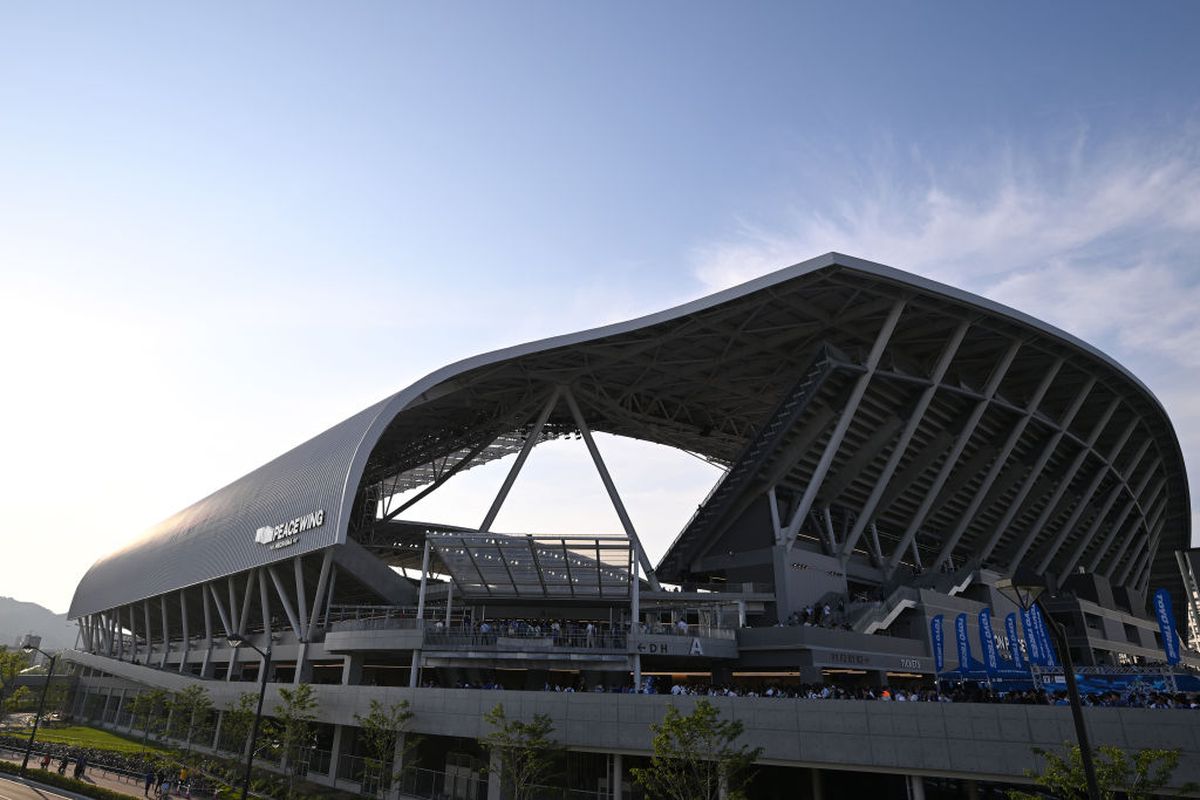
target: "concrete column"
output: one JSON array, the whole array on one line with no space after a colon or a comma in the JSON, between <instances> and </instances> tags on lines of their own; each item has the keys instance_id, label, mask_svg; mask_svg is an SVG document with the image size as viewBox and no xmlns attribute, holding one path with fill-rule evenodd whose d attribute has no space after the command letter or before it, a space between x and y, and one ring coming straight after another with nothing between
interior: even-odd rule
<instances>
[{"instance_id":1,"label":"concrete column","mask_svg":"<svg viewBox=\"0 0 1200 800\"><path fill-rule=\"evenodd\" d=\"M362 666L363 660L362 656L354 655L348 655L343 657L342 685L357 685L361 683L362 679Z\"/></svg>"},{"instance_id":2,"label":"concrete column","mask_svg":"<svg viewBox=\"0 0 1200 800\"><path fill-rule=\"evenodd\" d=\"M917 775L908 775L906 777L909 800L925 800L925 789L923 776Z\"/></svg>"},{"instance_id":3,"label":"concrete column","mask_svg":"<svg viewBox=\"0 0 1200 800\"><path fill-rule=\"evenodd\" d=\"M498 751L493 750L490 756L488 774L488 785L487 800L501 800L501 770L500 757Z\"/></svg>"},{"instance_id":4,"label":"concrete column","mask_svg":"<svg viewBox=\"0 0 1200 800\"><path fill-rule=\"evenodd\" d=\"M335 785L338 777L344 725L334 725L333 735L331 743L331 748L329 776L330 785Z\"/></svg>"},{"instance_id":5,"label":"concrete column","mask_svg":"<svg viewBox=\"0 0 1200 800\"><path fill-rule=\"evenodd\" d=\"M822 775L822 771L817 768L810 768L810 778L811 794L812 800L824 800Z\"/></svg>"},{"instance_id":6,"label":"concrete column","mask_svg":"<svg viewBox=\"0 0 1200 800\"><path fill-rule=\"evenodd\" d=\"M966 780L965 784L968 800L979 800L980 795L977 781L973 780Z\"/></svg>"},{"instance_id":7,"label":"concrete column","mask_svg":"<svg viewBox=\"0 0 1200 800\"><path fill-rule=\"evenodd\" d=\"M203 657L201 667L200 677L204 679L212 679L214 670L214 666L212 660L212 646L211 640L207 643Z\"/></svg>"},{"instance_id":8,"label":"concrete column","mask_svg":"<svg viewBox=\"0 0 1200 800\"><path fill-rule=\"evenodd\" d=\"M384 776L390 779L391 787L387 796L392 800L400 800L400 783L399 778L404 766L404 754L406 741L404 733L400 733L397 737L393 754L393 759L390 776Z\"/></svg>"},{"instance_id":9,"label":"concrete column","mask_svg":"<svg viewBox=\"0 0 1200 800\"><path fill-rule=\"evenodd\" d=\"M113 727L120 727L121 716L123 705L127 690L122 687L120 694L117 699L117 704L114 712L113 723Z\"/></svg>"},{"instance_id":10,"label":"concrete column","mask_svg":"<svg viewBox=\"0 0 1200 800\"><path fill-rule=\"evenodd\" d=\"M224 712L223 710L217 710L217 716L214 728L213 737L211 745L214 752L219 750L219 746Z\"/></svg>"},{"instance_id":11,"label":"concrete column","mask_svg":"<svg viewBox=\"0 0 1200 800\"><path fill-rule=\"evenodd\" d=\"M623 782L623 758L621 753L613 753L612 758L611 795L612 800L622 800L623 794L622 784Z\"/></svg>"},{"instance_id":12,"label":"concrete column","mask_svg":"<svg viewBox=\"0 0 1200 800\"><path fill-rule=\"evenodd\" d=\"M308 642L302 642L299 646L294 676L293 680L293 684L298 684L304 682L311 682L312 678L312 665L307 656Z\"/></svg>"}]
</instances>

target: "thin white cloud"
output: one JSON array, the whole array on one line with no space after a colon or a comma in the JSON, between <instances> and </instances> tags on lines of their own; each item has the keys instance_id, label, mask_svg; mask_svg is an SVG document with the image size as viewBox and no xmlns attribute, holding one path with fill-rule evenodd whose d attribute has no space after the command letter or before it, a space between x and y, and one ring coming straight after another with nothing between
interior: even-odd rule
<instances>
[{"instance_id":1,"label":"thin white cloud","mask_svg":"<svg viewBox=\"0 0 1200 800\"><path fill-rule=\"evenodd\" d=\"M1080 138L1057 153L1038 156L1002 151L988 164L928 170L915 182L906 164L879 171L874 180L876 191L830 201L827 206L793 209L789 224L772 227L744 223L733 236L702 246L695 253L695 275L710 289L721 288L833 249L902 268L982 294L1046 320L1101 347L1125 364L1159 395L1174 420L1189 463L1200 450L1200 401L1196 397L1195 374L1200 365L1200 202L1200 148L1190 128L1179 134L1095 149ZM1200 497L1200 482L1193 478L1193 494Z\"/></svg>"}]
</instances>

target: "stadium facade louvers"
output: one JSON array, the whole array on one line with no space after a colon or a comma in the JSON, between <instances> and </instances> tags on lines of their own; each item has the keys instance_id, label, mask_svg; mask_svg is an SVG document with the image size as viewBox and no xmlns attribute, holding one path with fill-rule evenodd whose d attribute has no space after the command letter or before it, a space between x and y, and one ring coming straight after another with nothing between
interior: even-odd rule
<instances>
[{"instance_id":1,"label":"stadium facade louvers","mask_svg":"<svg viewBox=\"0 0 1200 800\"><path fill-rule=\"evenodd\" d=\"M1145 599L1149 589L1168 587L1182 620L1190 605L1175 552L1190 546L1190 504L1183 460L1170 420L1155 396L1129 371L1090 345L1016 310L889 267L831 253L690 303L635 320L501 350L447 366L363 411L167 519L132 543L95 563L78 585L68 616L80 622L79 663L117 676L116 664L237 683L245 674L221 639L235 630L273 640L296 681L338 664L338 683L351 683L371 658L409 667L407 679L502 663L504 655L431 648L410 625L360 649L332 643L349 608L422 606L423 613L534 617L565 613L681 617L686 601L711 628L749 626L711 642L722 658L648 660L662 671L815 670L838 663L835 653L869 654L850 660L884 679L891 663L929 674L928 616L939 610L1003 605L989 583L1023 565L1076 587L1085 606L1125 626L1118 636L1088 621L1077 640L1085 663L1151 662L1156 651ZM584 439L623 522L625 538L509 537L489 531L510 479L478 530L402 520L415 490L422 497L466 469L516 453L512 479L536 443L571 435ZM724 467L724 474L657 565L650 564L591 433L632 437L685 450ZM837 605L846 640L753 639L809 604ZM631 635L618 657L542 655L544 669L633 673L644 664ZM391 567L433 567L420 586Z\"/></svg>"}]
</instances>

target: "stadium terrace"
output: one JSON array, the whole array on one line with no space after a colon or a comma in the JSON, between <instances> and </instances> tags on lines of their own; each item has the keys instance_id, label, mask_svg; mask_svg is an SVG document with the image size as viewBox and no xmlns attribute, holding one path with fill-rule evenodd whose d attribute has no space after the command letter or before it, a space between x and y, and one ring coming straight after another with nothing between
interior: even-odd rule
<instances>
[{"instance_id":1,"label":"stadium terrace","mask_svg":"<svg viewBox=\"0 0 1200 800\"><path fill-rule=\"evenodd\" d=\"M483 354L438 370L182 510L92 566L78 586L69 614L79 625L78 647L67 655L77 680L72 712L120 730L133 725L131 699L143 690L205 686L217 705L194 746L239 752L221 733L222 709L258 685L264 661L251 648L230 646L230 636L271 651L267 709L281 686L311 683L319 702L313 745L303 765L308 781L377 796L501 798L504 785L479 740L489 732L482 715L500 701L517 718L547 713L567 754L559 788L580 799L640 797L629 771L651 753L649 726L673 704L687 711L700 695L745 724L744 742L762 748L753 797L969 795L984 786L1027 782L1035 746L1056 747L1070 734L1068 711L1054 704L1063 676L1043 618L1008 602L996 585L1022 568L1054 585L1045 610L1067 630L1071 656L1096 707L1085 709L1097 744L1185 747L1178 779L1200 781L1200 739L1192 713L1200 655L1176 640L1198 614L1188 486L1177 436L1160 402L1131 372L1087 343L1011 308L883 265L831 253L648 317ZM595 438L597 431L671 446L721 466L720 477L660 560L652 563ZM493 530L493 523L534 447L567 436L591 459L622 526L606 535ZM402 699L414 713L408 729L421 736L409 782L383 790L372 777L358 717ZM477 528L421 518L417 502L472 468L501 459L508 465L506 478ZM869 702L894 697L957 702Z\"/></svg>"}]
</instances>

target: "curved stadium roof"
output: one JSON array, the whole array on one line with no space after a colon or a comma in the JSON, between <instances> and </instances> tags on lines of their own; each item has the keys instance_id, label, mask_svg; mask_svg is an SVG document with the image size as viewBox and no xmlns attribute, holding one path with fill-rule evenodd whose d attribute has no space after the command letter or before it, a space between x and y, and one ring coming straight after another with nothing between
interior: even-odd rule
<instances>
[{"instance_id":1,"label":"curved stadium roof","mask_svg":"<svg viewBox=\"0 0 1200 800\"><path fill-rule=\"evenodd\" d=\"M555 386L569 385L592 429L671 445L729 467L727 507L691 521L657 568L662 580L681 580L703 571L702 555L720 539L741 499L776 485L801 535L822 538L817 510L830 509L850 535L826 545L894 566L915 548L924 559L984 560L1006 569L1020 562L1062 573L1083 567L1106 574L1117 583L1165 585L1181 591L1172 551L1190 544L1190 506L1182 456L1170 420L1152 393L1120 364L1075 337L998 303L882 265L831 253L687 304L639 319L504 349L449 365L339 424L173 516L91 567L78 586L69 614L78 617L351 540L373 546L378 502L401 491L432 484L447 474L517 450ZM255 543L255 530L285 522L322 510L325 524L300 536L297 545L277 552ZM561 406L552 413L542 439L575 430L573 419ZM765 457L754 448L768 432L775 436ZM776 436L768 421L787 418Z\"/></svg>"}]
</instances>

